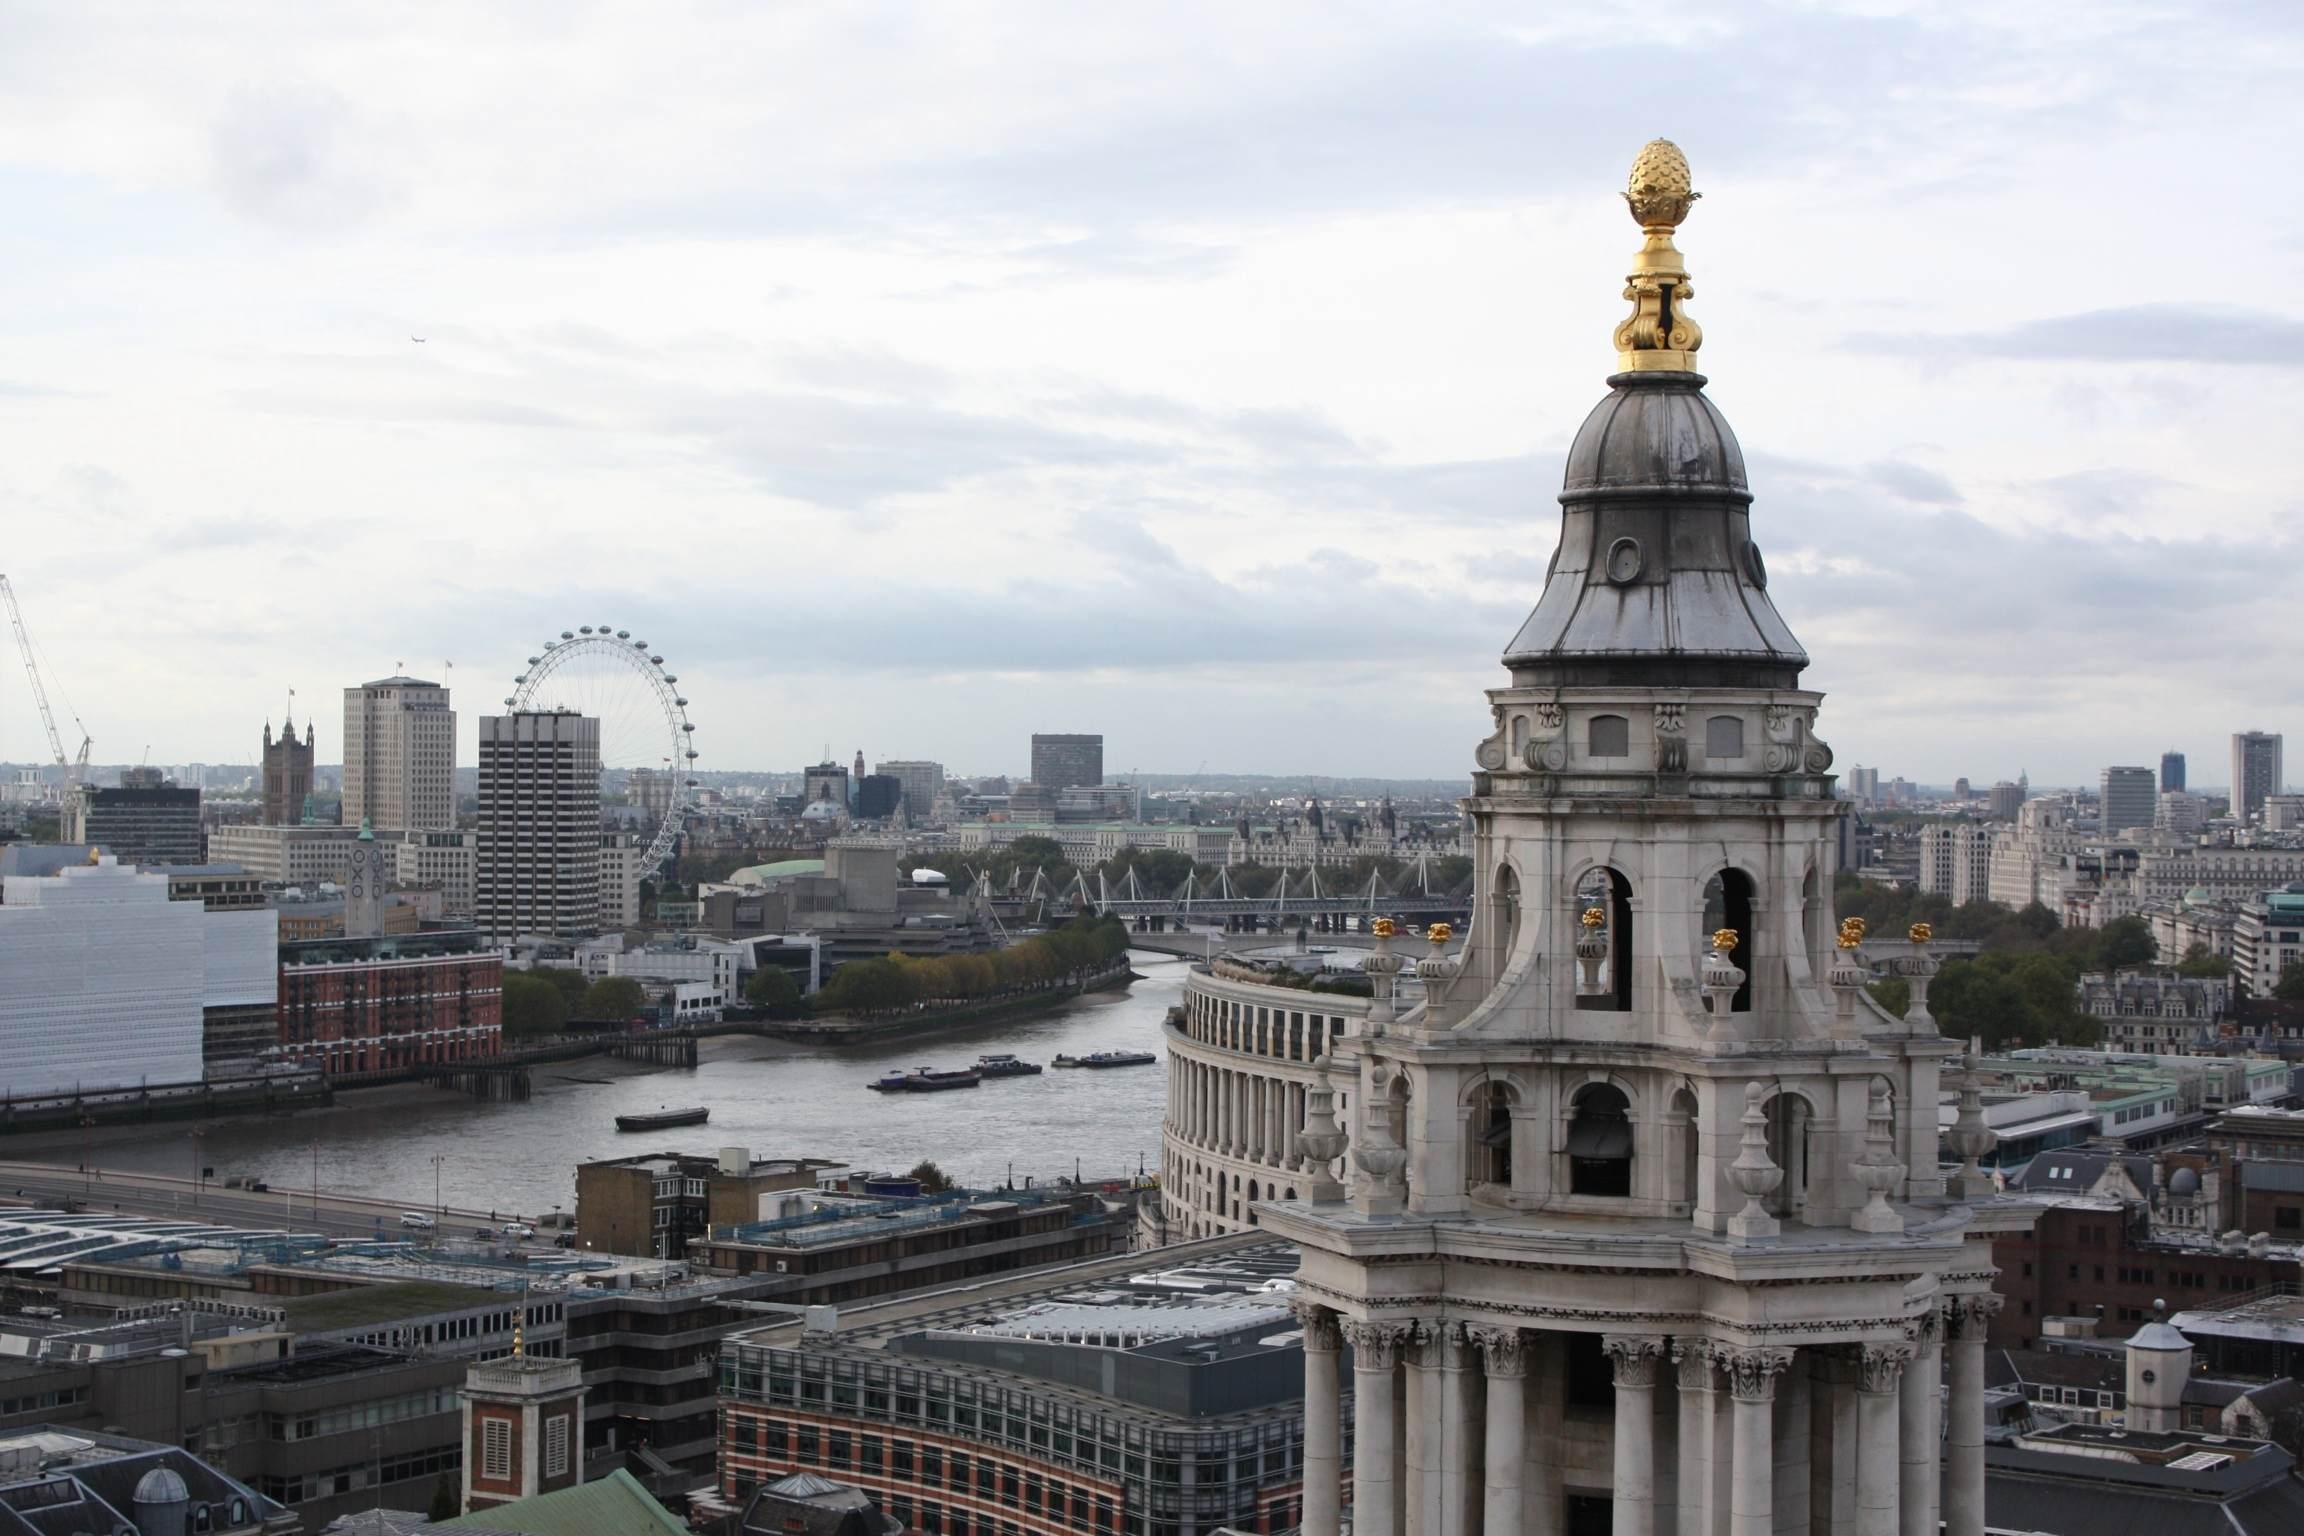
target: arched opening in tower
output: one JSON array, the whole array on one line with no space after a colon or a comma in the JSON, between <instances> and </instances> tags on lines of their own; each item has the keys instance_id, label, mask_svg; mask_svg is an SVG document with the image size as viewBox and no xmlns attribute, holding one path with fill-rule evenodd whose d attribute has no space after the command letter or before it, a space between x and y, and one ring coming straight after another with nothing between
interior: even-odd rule
<instances>
[{"instance_id":1,"label":"arched opening in tower","mask_svg":"<svg viewBox=\"0 0 2304 1536\"><path fill-rule=\"evenodd\" d=\"M1620 1197L1630 1196L1633 1141L1628 1099L1621 1090L1607 1083L1589 1084L1576 1095L1566 1148L1570 1163L1571 1194Z\"/></svg>"},{"instance_id":2,"label":"arched opening in tower","mask_svg":"<svg viewBox=\"0 0 2304 1536\"><path fill-rule=\"evenodd\" d=\"M1754 901L1754 882L1744 871L1730 867L1713 876L1705 887L1705 911L1700 946L1709 949L1712 935L1723 929L1734 929L1738 939L1729 956L1733 964L1745 972L1745 979L1734 995L1730 1006L1733 1013L1751 1010Z\"/></svg>"},{"instance_id":3,"label":"arched opening in tower","mask_svg":"<svg viewBox=\"0 0 2304 1536\"><path fill-rule=\"evenodd\" d=\"M1474 1182L1509 1188L1512 1182L1512 1142L1513 1138L1512 1091L1506 1083L1492 1081L1482 1084L1475 1095L1472 1119L1476 1141L1473 1160Z\"/></svg>"},{"instance_id":4,"label":"arched opening in tower","mask_svg":"<svg viewBox=\"0 0 2304 1536\"><path fill-rule=\"evenodd\" d=\"M1597 989L1576 999L1578 1009L1598 1011L1630 1011L1632 1007L1632 984L1634 941L1631 883L1622 873L1602 865L1587 872L1578 882L1576 905L1578 916L1597 907L1604 917L1608 942Z\"/></svg>"}]
</instances>

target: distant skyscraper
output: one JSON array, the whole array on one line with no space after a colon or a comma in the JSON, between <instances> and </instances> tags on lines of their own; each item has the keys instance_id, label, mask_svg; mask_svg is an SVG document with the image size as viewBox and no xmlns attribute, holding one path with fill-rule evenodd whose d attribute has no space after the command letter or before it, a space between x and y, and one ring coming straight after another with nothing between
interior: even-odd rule
<instances>
[{"instance_id":1,"label":"distant skyscraper","mask_svg":"<svg viewBox=\"0 0 2304 1536\"><path fill-rule=\"evenodd\" d=\"M857 781L856 815L864 820L883 820L894 815L902 798L902 783L895 776L887 774L867 774Z\"/></svg>"},{"instance_id":2,"label":"distant skyscraper","mask_svg":"<svg viewBox=\"0 0 2304 1536\"><path fill-rule=\"evenodd\" d=\"M1099 734L1034 734L1031 739L1032 782L1050 791L1083 786L1094 786L1103 783L1103 737Z\"/></svg>"},{"instance_id":3,"label":"distant skyscraper","mask_svg":"<svg viewBox=\"0 0 2304 1536\"><path fill-rule=\"evenodd\" d=\"M1956 800L1965 801L1972 798L1972 789L1971 782L1967 777L1963 776L1956 779L1953 789L1953 795Z\"/></svg>"},{"instance_id":4,"label":"distant skyscraper","mask_svg":"<svg viewBox=\"0 0 2304 1536\"><path fill-rule=\"evenodd\" d=\"M351 826L367 820L374 828L402 831L452 828L455 824L454 763L456 747L456 718L447 689L436 683L397 675L345 690L343 734L344 770L342 821Z\"/></svg>"},{"instance_id":5,"label":"distant skyscraper","mask_svg":"<svg viewBox=\"0 0 2304 1536\"><path fill-rule=\"evenodd\" d=\"M2251 731L2234 734L2231 739L2231 808L2234 816L2243 821L2260 812L2265 797L2281 792L2283 738L2280 734Z\"/></svg>"},{"instance_id":6,"label":"distant skyscraper","mask_svg":"<svg viewBox=\"0 0 2304 1536\"><path fill-rule=\"evenodd\" d=\"M1879 797L1879 770L1856 765L1849 770L1847 784L1850 795L1858 801L1868 803L1875 802Z\"/></svg>"},{"instance_id":7,"label":"distant skyscraper","mask_svg":"<svg viewBox=\"0 0 2304 1536\"><path fill-rule=\"evenodd\" d=\"M1988 791L1987 814L1991 820L2014 822L2025 799L2022 785L2007 781L1999 781Z\"/></svg>"},{"instance_id":8,"label":"distant skyscraper","mask_svg":"<svg viewBox=\"0 0 2304 1536\"><path fill-rule=\"evenodd\" d=\"M896 777L902 786L903 800L908 817L916 820L929 816L943 792L944 770L942 763L924 760L884 760L878 764L878 772Z\"/></svg>"},{"instance_id":9,"label":"distant skyscraper","mask_svg":"<svg viewBox=\"0 0 2304 1536\"><path fill-rule=\"evenodd\" d=\"M479 737L479 816L475 903L478 926L500 942L525 934L576 936L597 932L600 921L600 720L568 711L525 711L481 718Z\"/></svg>"},{"instance_id":10,"label":"distant skyscraper","mask_svg":"<svg viewBox=\"0 0 2304 1536\"><path fill-rule=\"evenodd\" d=\"M296 738L292 717L284 720L283 733L275 742L268 721L265 727L261 767L262 803L261 824L274 826L297 825L302 821L305 802L312 789L315 746L313 726L309 720L303 740Z\"/></svg>"},{"instance_id":11,"label":"distant skyscraper","mask_svg":"<svg viewBox=\"0 0 2304 1536\"><path fill-rule=\"evenodd\" d=\"M2157 807L2155 776L2152 768L2141 766L2111 766L2102 771L2100 793L2100 830L2108 838L2130 828L2153 826Z\"/></svg>"},{"instance_id":12,"label":"distant skyscraper","mask_svg":"<svg viewBox=\"0 0 2304 1536\"><path fill-rule=\"evenodd\" d=\"M2187 787L2186 776L2186 758L2184 753L2174 750L2163 753L2160 762L2160 779L2159 788L2162 793L2185 791Z\"/></svg>"},{"instance_id":13,"label":"distant skyscraper","mask_svg":"<svg viewBox=\"0 0 2304 1536\"><path fill-rule=\"evenodd\" d=\"M835 804L844 812L851 806L849 769L828 759L804 770L804 800L808 805L826 801Z\"/></svg>"}]
</instances>

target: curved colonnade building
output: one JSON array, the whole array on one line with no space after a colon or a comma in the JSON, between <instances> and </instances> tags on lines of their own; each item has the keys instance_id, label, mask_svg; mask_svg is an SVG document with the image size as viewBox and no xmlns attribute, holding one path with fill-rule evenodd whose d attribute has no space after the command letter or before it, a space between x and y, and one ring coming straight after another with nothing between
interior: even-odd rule
<instances>
[{"instance_id":1,"label":"curved colonnade building","mask_svg":"<svg viewBox=\"0 0 2304 1536\"><path fill-rule=\"evenodd\" d=\"M1463 949L1414 961L1422 999L1394 999L1391 982L1408 964L1379 924L1372 999L1354 1002L1262 984L1220 961L1193 975L1168 1040L1172 1085L1160 1218L1170 1238L1259 1226L1301 1245L1296 1300L1306 1347L1304 1536L1339 1536L1347 1498L1354 1536L1789 1536L1816 1529L1870 1536L1984 1536L1984 1362L1996 1233L2028 1228L2032 1213L1998 1198L1976 1160L1992 1146L1974 1079L1959 1071L1958 1172L1938 1166L1938 1089L1958 1052L1927 1011L1928 933L1893 961L1913 999L1898 1017L1868 995L1862 925L1833 922L1840 801L1803 651L1770 597L1741 448L1694 367L1702 340L1674 233L1695 200L1684 157L1659 139L1637 159L1626 199L1645 238L1628 277L1614 373L1567 454L1558 545L1533 612L1502 655L1509 680L1486 695L1494 728L1472 751L1473 918Z\"/></svg>"}]
</instances>

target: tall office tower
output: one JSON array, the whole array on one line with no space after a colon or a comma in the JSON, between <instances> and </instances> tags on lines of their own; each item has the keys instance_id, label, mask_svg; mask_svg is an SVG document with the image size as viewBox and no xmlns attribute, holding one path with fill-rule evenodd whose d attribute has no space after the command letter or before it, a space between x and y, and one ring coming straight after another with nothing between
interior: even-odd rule
<instances>
[{"instance_id":1,"label":"tall office tower","mask_svg":"<svg viewBox=\"0 0 2304 1536\"><path fill-rule=\"evenodd\" d=\"M902 786L903 802L908 817L916 821L929 816L943 791L944 769L941 763L924 760L886 760L878 764L878 772L896 777Z\"/></svg>"},{"instance_id":2,"label":"tall office tower","mask_svg":"<svg viewBox=\"0 0 2304 1536\"><path fill-rule=\"evenodd\" d=\"M1987 815L1990 820L2014 822L2025 799L2022 785L2007 781L1999 781L1987 793Z\"/></svg>"},{"instance_id":3,"label":"tall office tower","mask_svg":"<svg viewBox=\"0 0 2304 1536\"><path fill-rule=\"evenodd\" d=\"M1851 797L1860 802L1873 803L1879 799L1879 771L1875 768L1867 768L1857 764L1850 769L1847 786Z\"/></svg>"},{"instance_id":4,"label":"tall office tower","mask_svg":"<svg viewBox=\"0 0 2304 1536\"><path fill-rule=\"evenodd\" d=\"M2283 737L2277 733L2251 731L2234 734L2231 739L2231 809L2234 816L2243 822L2260 812L2265 797L2281 792Z\"/></svg>"},{"instance_id":5,"label":"tall office tower","mask_svg":"<svg viewBox=\"0 0 2304 1536\"><path fill-rule=\"evenodd\" d=\"M351 826L366 820L373 828L397 831L443 829L455 826L454 763L456 747L456 716L450 704L449 690L433 682L397 675L345 690L343 733L344 773L342 822Z\"/></svg>"},{"instance_id":6,"label":"tall office tower","mask_svg":"<svg viewBox=\"0 0 2304 1536\"><path fill-rule=\"evenodd\" d=\"M144 867L203 863L205 842L202 826L200 790L167 784L158 769L124 769L121 788L82 787L65 809L62 841L94 845L123 864Z\"/></svg>"},{"instance_id":7,"label":"tall office tower","mask_svg":"<svg viewBox=\"0 0 2304 1536\"><path fill-rule=\"evenodd\" d=\"M1964 802L1972 798L1973 792L1971 782L1967 777L1963 776L1956 779L1953 788L1953 796L1955 800Z\"/></svg>"},{"instance_id":8,"label":"tall office tower","mask_svg":"<svg viewBox=\"0 0 2304 1536\"><path fill-rule=\"evenodd\" d=\"M314 729L310 720L302 741L296 737L292 717L284 720L283 734L275 741L268 721L265 727L261 767L262 805L261 824L271 826L297 825L302 823L305 802L312 790L315 746Z\"/></svg>"},{"instance_id":9,"label":"tall office tower","mask_svg":"<svg viewBox=\"0 0 2304 1536\"><path fill-rule=\"evenodd\" d=\"M2107 839L2131 828L2154 826L2157 797L2154 770L2143 766L2112 766L2102 770L2100 792L2100 831Z\"/></svg>"},{"instance_id":10,"label":"tall office tower","mask_svg":"<svg viewBox=\"0 0 2304 1536\"><path fill-rule=\"evenodd\" d=\"M886 774L867 774L856 781L857 789L855 813L862 820L883 820L893 816L902 800L902 784L895 776Z\"/></svg>"},{"instance_id":11,"label":"tall office tower","mask_svg":"<svg viewBox=\"0 0 2304 1536\"><path fill-rule=\"evenodd\" d=\"M828 760L804 769L803 797L805 804L832 803L845 813L851 805L851 783L849 771L844 765Z\"/></svg>"},{"instance_id":12,"label":"tall office tower","mask_svg":"<svg viewBox=\"0 0 2304 1536\"><path fill-rule=\"evenodd\" d=\"M1187 977L1170 1063L1208 1068L1168 1097L1197 1141L1161 1197L1169 1220L1236 1165L1257 1224L1303 1250L1292 1304L1304 1332L1303 1536L1338 1536L1342 1510L1342 1373L1348 1344L1355 1536L1522 1532L1935 1532L1938 1458L1948 1536L1984 1536L1987 1326L1995 1313L1993 1234L2030 1230L2034 1214L1998 1198L1976 1159L1995 1145L1970 1087L1949 1143L1964 1162L1949 1179L1938 1163L1940 1069L1961 1050L1920 1008L1900 1018L1871 999L1855 931L1841 949L1832 913L1839 800L1802 649L1772 602L1745 459L1697 371L1687 272L1671 236L1693 199L1684 158L1658 140L1635 163L1629 202L1643 233L1607 392L1567 449L1558 557L1487 698L1496 727L1472 752L1473 912L1466 942L1368 958L1376 993L1363 1017L1280 1050L1239 1020L1296 1007L1288 991ZM1304 1091L1301 1141L1274 1135L1282 1086ZM1816 390L1864 389L1840 359ZM1404 961L1423 981L1413 1002L1391 988Z\"/></svg>"},{"instance_id":13,"label":"tall office tower","mask_svg":"<svg viewBox=\"0 0 2304 1536\"><path fill-rule=\"evenodd\" d=\"M601 906L600 721L571 711L554 710L481 717L479 736L479 812L475 902L476 924L500 943L528 934L574 937L599 931Z\"/></svg>"},{"instance_id":14,"label":"tall office tower","mask_svg":"<svg viewBox=\"0 0 2304 1536\"><path fill-rule=\"evenodd\" d=\"M2160 762L2160 776L2159 789L2162 793L2186 791L2186 758L2184 753L2172 750L2163 753Z\"/></svg>"},{"instance_id":15,"label":"tall office tower","mask_svg":"<svg viewBox=\"0 0 2304 1536\"><path fill-rule=\"evenodd\" d=\"M1031 738L1031 781L1049 792L1066 788L1097 785L1103 782L1103 737L1099 734L1035 734Z\"/></svg>"}]
</instances>

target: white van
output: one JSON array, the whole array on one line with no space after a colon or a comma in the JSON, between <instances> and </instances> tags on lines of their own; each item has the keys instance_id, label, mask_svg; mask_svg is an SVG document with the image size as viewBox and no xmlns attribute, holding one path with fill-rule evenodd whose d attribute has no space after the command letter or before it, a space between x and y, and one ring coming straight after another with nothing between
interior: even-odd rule
<instances>
[{"instance_id":1,"label":"white van","mask_svg":"<svg viewBox=\"0 0 2304 1536\"><path fill-rule=\"evenodd\" d=\"M403 1212L400 1216L400 1226L406 1229L430 1230L435 1227L435 1220L432 1216L418 1212Z\"/></svg>"}]
</instances>

